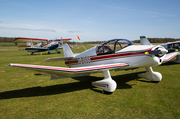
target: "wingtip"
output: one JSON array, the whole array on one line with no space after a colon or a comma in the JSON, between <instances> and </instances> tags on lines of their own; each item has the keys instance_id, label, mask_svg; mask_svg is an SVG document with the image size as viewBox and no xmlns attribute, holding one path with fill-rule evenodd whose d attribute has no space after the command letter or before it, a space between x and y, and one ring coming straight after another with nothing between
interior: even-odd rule
<instances>
[{"instance_id":1,"label":"wingtip","mask_svg":"<svg viewBox=\"0 0 180 119\"><path fill-rule=\"evenodd\" d=\"M9 65L5 65L8 66L12 66L12 63L7 64Z\"/></svg>"},{"instance_id":2,"label":"wingtip","mask_svg":"<svg viewBox=\"0 0 180 119\"><path fill-rule=\"evenodd\" d=\"M50 59L48 58L44 60L41 62L46 62Z\"/></svg>"}]
</instances>

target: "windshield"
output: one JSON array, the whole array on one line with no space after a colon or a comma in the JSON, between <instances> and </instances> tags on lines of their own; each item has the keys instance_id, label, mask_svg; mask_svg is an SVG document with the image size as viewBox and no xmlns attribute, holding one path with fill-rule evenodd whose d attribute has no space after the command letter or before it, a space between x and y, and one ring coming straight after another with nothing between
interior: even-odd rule
<instances>
[{"instance_id":1,"label":"windshield","mask_svg":"<svg viewBox=\"0 0 180 119\"><path fill-rule=\"evenodd\" d=\"M169 44L166 46L170 49L179 49L179 45L180 45L179 43L171 43L173 44Z\"/></svg>"},{"instance_id":2,"label":"windshield","mask_svg":"<svg viewBox=\"0 0 180 119\"><path fill-rule=\"evenodd\" d=\"M128 40L124 39L112 39L114 40L110 40L101 44L97 46L96 51L97 55L111 54L116 52L117 51L118 51L126 47L132 45L136 45L134 43Z\"/></svg>"}]
</instances>

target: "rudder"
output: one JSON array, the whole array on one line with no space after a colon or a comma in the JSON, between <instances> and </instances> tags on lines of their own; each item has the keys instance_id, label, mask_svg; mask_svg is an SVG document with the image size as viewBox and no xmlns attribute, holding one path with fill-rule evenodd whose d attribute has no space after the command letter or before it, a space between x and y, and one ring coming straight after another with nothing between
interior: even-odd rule
<instances>
[{"instance_id":1,"label":"rudder","mask_svg":"<svg viewBox=\"0 0 180 119\"><path fill-rule=\"evenodd\" d=\"M140 36L140 41L141 45L152 45L145 36Z\"/></svg>"},{"instance_id":2,"label":"rudder","mask_svg":"<svg viewBox=\"0 0 180 119\"><path fill-rule=\"evenodd\" d=\"M62 45L63 47L64 58L65 57L73 57L74 55L71 49L67 43L66 43Z\"/></svg>"}]
</instances>

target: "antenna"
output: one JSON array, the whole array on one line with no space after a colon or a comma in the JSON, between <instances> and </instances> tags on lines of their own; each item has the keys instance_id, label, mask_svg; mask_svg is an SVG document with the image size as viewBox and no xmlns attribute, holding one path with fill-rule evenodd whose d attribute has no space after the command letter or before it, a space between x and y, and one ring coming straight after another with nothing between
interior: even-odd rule
<instances>
[{"instance_id":1,"label":"antenna","mask_svg":"<svg viewBox=\"0 0 180 119\"><path fill-rule=\"evenodd\" d=\"M62 37L61 35L61 39L60 41L63 45Z\"/></svg>"},{"instance_id":2,"label":"antenna","mask_svg":"<svg viewBox=\"0 0 180 119\"><path fill-rule=\"evenodd\" d=\"M80 42L82 46L83 46L85 50L87 50L84 45ZM80 37L78 36L77 37L80 41Z\"/></svg>"}]
</instances>

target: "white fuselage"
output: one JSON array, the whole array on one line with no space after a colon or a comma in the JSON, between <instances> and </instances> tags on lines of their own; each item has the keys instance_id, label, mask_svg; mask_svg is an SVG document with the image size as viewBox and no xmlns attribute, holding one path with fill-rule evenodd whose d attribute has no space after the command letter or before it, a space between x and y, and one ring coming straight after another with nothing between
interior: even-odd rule
<instances>
[{"instance_id":1,"label":"white fuselage","mask_svg":"<svg viewBox=\"0 0 180 119\"><path fill-rule=\"evenodd\" d=\"M120 63L124 62L129 64L129 67L127 68L145 67L154 66L161 64L162 62L161 58L158 57L154 55L149 55L144 53L148 51L154 50L157 46L150 45L142 45L137 46L135 45L131 45L112 54L101 55L97 55L96 52L96 47L94 47L80 54L75 56L74 60L69 60L65 62L65 64L71 67L89 66L105 64ZM160 46L158 46L158 47L162 47Z\"/></svg>"}]
</instances>

